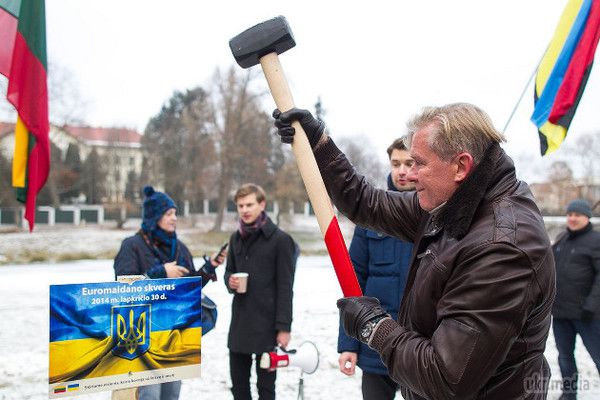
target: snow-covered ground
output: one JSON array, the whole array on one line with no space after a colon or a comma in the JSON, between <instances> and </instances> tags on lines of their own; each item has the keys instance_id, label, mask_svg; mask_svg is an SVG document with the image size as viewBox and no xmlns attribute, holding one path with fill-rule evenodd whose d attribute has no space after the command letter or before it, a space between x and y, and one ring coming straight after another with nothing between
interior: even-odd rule
<instances>
[{"instance_id":1,"label":"snow-covered ground","mask_svg":"<svg viewBox=\"0 0 600 400\"><path fill-rule=\"evenodd\" d=\"M100 282L113 280L112 260L99 260L52 264L11 265L0 267L0 385L0 400L46 399L48 387L48 288L50 284ZM336 347L338 327L338 320L335 302L341 295L328 257L304 256L299 259L295 282L294 317L291 348L298 347L305 339L314 342L320 351L320 366L314 374L304 376L304 393L306 399L360 399L360 372L353 377L347 377L338 372ZM202 349L202 378L184 381L181 399L231 399L226 341L230 315L231 296L225 291L221 274L219 281L206 286L205 291L218 305L219 314L217 327L203 338ZM590 385L590 390L580 392L579 400L600 399L600 384L595 367L582 344L577 342L577 358L581 376L581 381ZM279 399L297 399L300 373L298 369L279 369L277 383L277 395ZM549 338L546 354L553 371L550 399L558 399L560 377L553 338ZM92 400L107 400L111 397L109 393L97 393L77 397Z\"/></svg>"}]
</instances>

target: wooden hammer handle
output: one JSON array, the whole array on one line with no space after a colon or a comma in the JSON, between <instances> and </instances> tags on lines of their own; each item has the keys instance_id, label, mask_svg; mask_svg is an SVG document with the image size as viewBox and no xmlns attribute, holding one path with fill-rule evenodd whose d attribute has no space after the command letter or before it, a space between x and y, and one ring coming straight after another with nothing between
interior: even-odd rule
<instances>
[{"instance_id":1,"label":"wooden hammer handle","mask_svg":"<svg viewBox=\"0 0 600 400\"><path fill-rule=\"evenodd\" d=\"M331 258L337 277L345 297L362 295L349 255L322 178L306 134L298 121L294 121L292 125L295 129L295 133L292 148L304 183ZM279 110L283 112L294 108L294 101L278 57L277 53L270 53L260 58L260 63L276 105Z\"/></svg>"}]
</instances>

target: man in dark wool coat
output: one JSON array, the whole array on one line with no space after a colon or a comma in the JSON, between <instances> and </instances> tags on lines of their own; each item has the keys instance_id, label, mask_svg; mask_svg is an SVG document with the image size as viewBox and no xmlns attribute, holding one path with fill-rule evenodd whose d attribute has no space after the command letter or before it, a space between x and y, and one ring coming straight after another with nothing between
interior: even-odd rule
<instances>
[{"instance_id":1,"label":"man in dark wool coat","mask_svg":"<svg viewBox=\"0 0 600 400\"><path fill-rule=\"evenodd\" d=\"M228 339L228 345L230 352L230 372L232 383L232 392L235 400L251 400L250 381L253 354L256 359L257 388L260 400L275 399L275 388L276 372L260 368L258 360L261 354L273 350L276 344L284 348L288 345L291 336L293 285L295 265L298 254L297 246L293 239L274 224L265 212L266 198L265 192L260 186L249 183L241 186L235 194L234 198L239 216L239 229L231 235L224 281L227 288L234 296L232 304L232 315ZM241 282L238 273L247 273L246 282Z\"/></svg>"},{"instance_id":2,"label":"man in dark wool coat","mask_svg":"<svg viewBox=\"0 0 600 400\"><path fill-rule=\"evenodd\" d=\"M558 353L558 361L563 381L562 394L559 400L577 400L578 372L574 352L578 334L600 373L600 232L594 231L591 221L592 211L589 203L583 199L577 199L570 202L567 207L567 228L557 239L553 246L557 275L557 293L552 312L553 316L553 331Z\"/></svg>"},{"instance_id":3,"label":"man in dark wool coat","mask_svg":"<svg viewBox=\"0 0 600 400\"><path fill-rule=\"evenodd\" d=\"M544 352L551 321L551 310L555 292L555 273L552 252L541 214L527 184L517 179L513 162L498 144L504 140L485 112L472 104L459 103L436 107L428 107L408 122L408 132L412 137L410 152L414 161L407 178L415 184L416 192L394 192L377 189L359 175L324 130L324 125L305 110L293 109L283 113L274 111L275 124L283 142L293 142L294 131L291 122L297 119L304 129L329 193L338 210L355 223L414 243L414 250L405 291L397 318L386 313L376 298L363 296L340 299L338 303L342 323L347 334L367 344L380 355L392 379L399 383L403 397L408 400L475 399L498 400L521 399L546 399L550 373ZM375 116L394 124L394 114Z\"/></svg>"}]
</instances>

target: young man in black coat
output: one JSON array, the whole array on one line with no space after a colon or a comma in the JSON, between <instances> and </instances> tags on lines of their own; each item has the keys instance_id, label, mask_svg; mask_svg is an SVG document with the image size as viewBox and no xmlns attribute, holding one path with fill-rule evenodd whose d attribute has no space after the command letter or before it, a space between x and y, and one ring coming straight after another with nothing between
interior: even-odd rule
<instances>
[{"instance_id":1,"label":"young man in black coat","mask_svg":"<svg viewBox=\"0 0 600 400\"><path fill-rule=\"evenodd\" d=\"M593 231L591 221L592 211L588 201L577 199L568 204L567 211L567 229L557 239L553 247L556 269L556 277L557 293L552 312L553 316L553 330L558 352L558 359L563 381L563 393L560 400L576 399L577 387L577 368L574 354L576 337L579 333L584 344L600 373L600 232Z\"/></svg>"},{"instance_id":2,"label":"young man in black coat","mask_svg":"<svg viewBox=\"0 0 600 400\"><path fill-rule=\"evenodd\" d=\"M234 296L232 304L232 316L228 339L228 345L230 352L230 371L232 383L232 392L235 400L251 400L249 379L253 353L257 358L264 352L271 351L277 345L285 348L290 340L292 317L292 290L297 252L296 244L290 236L277 227L265 213L266 200L264 191L260 186L253 184L245 184L238 189L234 197L239 217L239 229L231 235L224 281L227 288ZM259 400L275 399L275 387L276 373L260 368L257 361L256 368ZM245 284L240 279L235 273L248 273Z\"/></svg>"}]
</instances>

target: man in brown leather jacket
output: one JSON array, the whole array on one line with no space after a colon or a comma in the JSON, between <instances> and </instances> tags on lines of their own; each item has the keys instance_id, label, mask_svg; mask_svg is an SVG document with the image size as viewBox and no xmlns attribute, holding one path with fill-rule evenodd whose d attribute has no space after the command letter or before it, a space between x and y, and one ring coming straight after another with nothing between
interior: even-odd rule
<instances>
[{"instance_id":1,"label":"man in brown leather jacket","mask_svg":"<svg viewBox=\"0 0 600 400\"><path fill-rule=\"evenodd\" d=\"M550 314L555 293L554 261L542 218L527 184L517 180L513 163L498 144L505 139L493 126L487 114L471 104L451 104L446 106L425 108L407 124L412 138L411 155L415 161L408 178L416 184L416 192L399 193L376 189L355 171L344 155L324 132L324 125L305 110L293 109L284 113L274 110L275 124L283 142L292 143L294 132L291 121L298 120L306 132L328 190L337 208L355 223L415 243L409 276L397 321L387 315L374 297L356 297L339 299L340 316L347 334L366 343L380 354L393 379L399 383L405 399L546 399L550 371L543 354L550 325Z\"/></svg>"}]
</instances>

